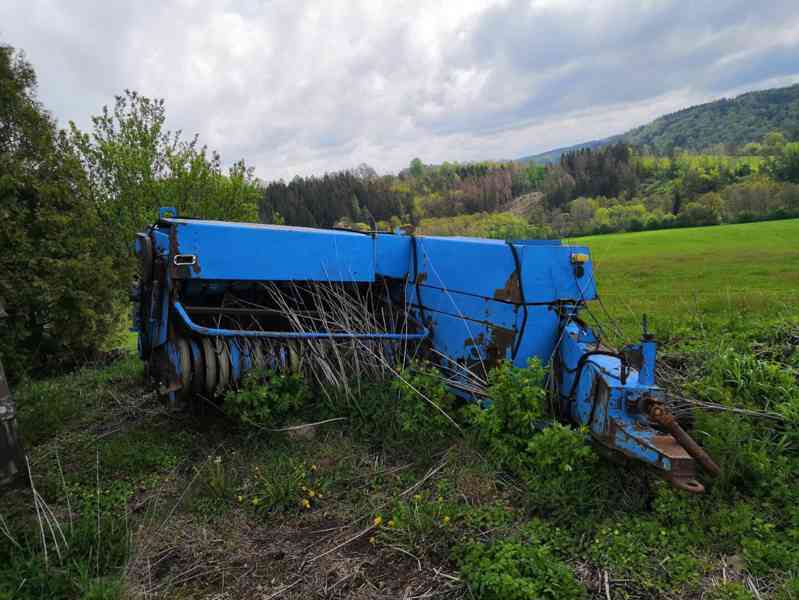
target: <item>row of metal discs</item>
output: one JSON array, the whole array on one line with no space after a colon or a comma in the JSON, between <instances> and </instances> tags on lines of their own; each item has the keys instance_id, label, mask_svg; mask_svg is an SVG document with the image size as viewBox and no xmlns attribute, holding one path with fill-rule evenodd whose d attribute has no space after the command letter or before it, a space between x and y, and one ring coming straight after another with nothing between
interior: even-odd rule
<instances>
[{"instance_id":1,"label":"row of metal discs","mask_svg":"<svg viewBox=\"0 0 799 600\"><path fill-rule=\"evenodd\" d=\"M267 367L283 370L290 370L298 366L298 357L295 345L291 343L276 345L245 338L221 338L201 337L188 339L181 337L175 341L175 349L177 353L182 381L182 387L177 394L179 399L187 400L192 396L203 396L209 398L222 395L226 390L237 385L244 373L249 369Z\"/></svg>"}]
</instances>

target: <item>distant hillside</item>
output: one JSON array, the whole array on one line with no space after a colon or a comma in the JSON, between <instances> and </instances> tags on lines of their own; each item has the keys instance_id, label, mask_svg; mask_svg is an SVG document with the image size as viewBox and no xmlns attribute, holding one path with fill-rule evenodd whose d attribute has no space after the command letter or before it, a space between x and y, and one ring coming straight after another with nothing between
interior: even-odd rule
<instances>
[{"instance_id":1,"label":"distant hillside","mask_svg":"<svg viewBox=\"0 0 799 600\"><path fill-rule=\"evenodd\" d=\"M684 109L658 118L650 123L631 130L624 134L557 149L531 156L520 158L518 162L535 162L541 164L559 161L560 155L570 150L585 148L595 148L616 141L622 141L664 154L676 148L698 152L720 144L740 145L761 140L768 132L776 130L783 132L789 139L799 139L799 83L792 86L745 93L732 99L722 99Z\"/></svg>"},{"instance_id":2,"label":"distant hillside","mask_svg":"<svg viewBox=\"0 0 799 600\"><path fill-rule=\"evenodd\" d=\"M594 140L570 146L562 147L550 150L546 152L534 155L527 156L517 159L518 162L524 163L528 163L532 162L538 164L544 165L558 162L561 155L570 151L588 148L593 149L616 141L621 136L613 136L611 137L598 140Z\"/></svg>"},{"instance_id":3,"label":"distant hillside","mask_svg":"<svg viewBox=\"0 0 799 600\"><path fill-rule=\"evenodd\" d=\"M666 152L677 147L687 150L700 151L718 144L732 144L739 145L759 140L770 131L779 130L792 140L799 136L799 84L788 87L747 93L732 99L723 99L685 109L659 118L648 124L632 130L622 136L624 141L637 146L648 146L659 152Z\"/></svg>"}]
</instances>

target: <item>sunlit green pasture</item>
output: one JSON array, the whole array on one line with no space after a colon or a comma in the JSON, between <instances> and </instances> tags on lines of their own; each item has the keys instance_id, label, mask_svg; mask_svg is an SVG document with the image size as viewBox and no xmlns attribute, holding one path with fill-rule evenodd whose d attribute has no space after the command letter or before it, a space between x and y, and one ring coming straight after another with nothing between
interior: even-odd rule
<instances>
[{"instance_id":1,"label":"sunlit green pasture","mask_svg":"<svg viewBox=\"0 0 799 600\"><path fill-rule=\"evenodd\" d=\"M698 316L707 321L727 322L730 317L757 319L793 313L799 309L799 219L779 221L604 235L572 239L567 242L585 244L590 247L600 296L611 316L617 320L626 334L631 335L639 330L642 314L646 313L654 327L668 327L690 315ZM601 320L601 306L593 310Z\"/></svg>"}]
</instances>

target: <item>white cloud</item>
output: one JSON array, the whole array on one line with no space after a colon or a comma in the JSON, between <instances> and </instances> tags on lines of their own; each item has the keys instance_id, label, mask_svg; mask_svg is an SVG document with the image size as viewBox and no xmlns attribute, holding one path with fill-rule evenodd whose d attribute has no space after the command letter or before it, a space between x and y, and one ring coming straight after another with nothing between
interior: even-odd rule
<instances>
[{"instance_id":1,"label":"white cloud","mask_svg":"<svg viewBox=\"0 0 799 600\"><path fill-rule=\"evenodd\" d=\"M429 162L514 157L624 131L658 115L727 93L791 80L799 74L799 8L794 1L772 2L768 11L742 0L691 5L676 1L642 5L623 2L376 2L201 2L194 0L102 3L7 0L0 7L0 39L25 51L39 74L41 99L62 123L73 119L81 126L126 87L166 100L170 127L199 137L229 161L244 157L262 179L343 169L365 161L382 171L396 171L417 155Z\"/></svg>"}]
</instances>

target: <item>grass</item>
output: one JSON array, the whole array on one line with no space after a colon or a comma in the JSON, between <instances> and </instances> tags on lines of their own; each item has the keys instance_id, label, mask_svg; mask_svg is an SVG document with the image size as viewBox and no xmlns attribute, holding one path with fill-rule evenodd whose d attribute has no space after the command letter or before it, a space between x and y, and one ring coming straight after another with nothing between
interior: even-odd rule
<instances>
[{"instance_id":1,"label":"grass","mask_svg":"<svg viewBox=\"0 0 799 600\"><path fill-rule=\"evenodd\" d=\"M608 310L619 322L626 335L636 335L640 332L641 314L647 314L655 331L659 325L668 327L689 315L696 315L717 325L734 316L741 319L757 319L795 312L799 306L799 219L595 236L571 239L567 242L590 246L599 292Z\"/></svg>"},{"instance_id":2,"label":"grass","mask_svg":"<svg viewBox=\"0 0 799 600\"><path fill-rule=\"evenodd\" d=\"M359 417L318 427L303 436L241 427L221 416L201 418L167 412L143 387L143 368L129 346L119 361L24 384L16 389L21 430L31 458L34 483L65 535L58 557L51 529L39 526L30 489L0 492L0 598L305 598L309 597L564 598L712 598L799 599L799 455L799 432L790 421L780 427L727 415L699 414L695 430L726 472L701 498L679 493L644 470L605 461L586 448L579 433L562 426L532 436L505 423L513 438L460 421L466 435L434 423L402 390L376 389L358 408ZM639 319L628 311L648 311L656 329L680 323L681 336L665 336L665 354L687 376L686 392L716 402L799 415L798 353L799 321L776 314L797 306L787 291L797 288L799 220L588 238L605 304L632 336L638 333ZM530 401L528 372L506 372L496 396ZM316 420L307 406L289 419ZM441 395L422 377L414 383ZM44 560L42 534L50 551Z\"/></svg>"}]
</instances>

